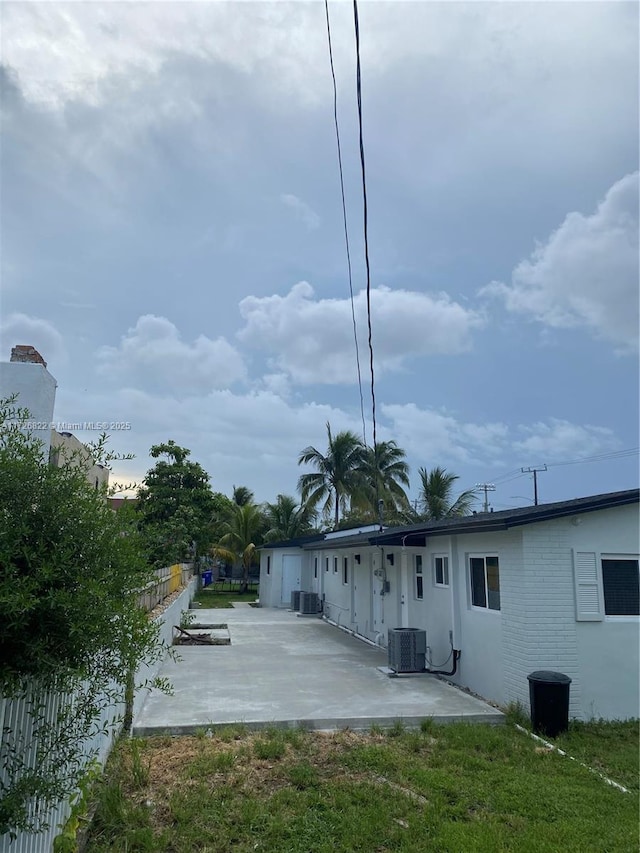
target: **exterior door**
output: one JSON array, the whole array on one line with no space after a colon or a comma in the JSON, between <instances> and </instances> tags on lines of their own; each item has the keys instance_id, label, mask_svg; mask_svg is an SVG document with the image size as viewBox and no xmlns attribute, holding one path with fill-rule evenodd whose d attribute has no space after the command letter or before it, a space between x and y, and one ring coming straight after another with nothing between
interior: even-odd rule
<instances>
[{"instance_id":1,"label":"exterior door","mask_svg":"<svg viewBox=\"0 0 640 853\"><path fill-rule=\"evenodd\" d=\"M368 558L363 554L359 565L354 559L353 564L352 616L352 625L355 632L370 639L371 629L371 570L367 562Z\"/></svg>"},{"instance_id":2,"label":"exterior door","mask_svg":"<svg viewBox=\"0 0 640 853\"><path fill-rule=\"evenodd\" d=\"M374 641L377 634L382 634L385 638L384 614L383 575L380 552L376 550L372 555L371 562L371 629Z\"/></svg>"},{"instance_id":3,"label":"exterior door","mask_svg":"<svg viewBox=\"0 0 640 853\"><path fill-rule=\"evenodd\" d=\"M291 593L295 590L299 590L301 581L301 557L296 555L284 555L282 565L282 587L281 604L289 606L291 601Z\"/></svg>"}]
</instances>

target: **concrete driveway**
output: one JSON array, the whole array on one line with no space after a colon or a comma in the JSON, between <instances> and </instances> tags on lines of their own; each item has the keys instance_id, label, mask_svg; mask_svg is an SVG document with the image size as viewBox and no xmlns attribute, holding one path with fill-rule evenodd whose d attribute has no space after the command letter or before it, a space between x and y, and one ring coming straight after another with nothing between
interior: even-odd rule
<instances>
[{"instance_id":1,"label":"concrete driveway","mask_svg":"<svg viewBox=\"0 0 640 853\"><path fill-rule=\"evenodd\" d=\"M151 690L134 722L133 735L194 733L197 729L224 724L242 723L252 728L299 725L311 729L367 729L373 724L390 725L399 720L412 727L428 716L439 722L462 720L501 723L504 716L493 707L431 675L390 677L377 669L387 664L387 653L315 618L302 618L291 612L240 605L234 608L195 611L198 623L227 623L231 645L179 647L180 661L167 660L158 674L173 683L174 693L170 696Z\"/></svg>"}]
</instances>

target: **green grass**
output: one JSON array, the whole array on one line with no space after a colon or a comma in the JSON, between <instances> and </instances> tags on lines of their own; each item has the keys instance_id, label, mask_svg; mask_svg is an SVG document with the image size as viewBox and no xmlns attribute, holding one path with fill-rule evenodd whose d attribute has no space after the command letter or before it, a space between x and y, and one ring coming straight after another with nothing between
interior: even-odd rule
<instances>
[{"instance_id":1,"label":"green grass","mask_svg":"<svg viewBox=\"0 0 640 853\"><path fill-rule=\"evenodd\" d=\"M243 593L237 592L218 592L210 591L206 588L197 592L193 600L205 608L225 608L232 607L232 602L255 602L257 597L256 591Z\"/></svg>"},{"instance_id":2,"label":"green grass","mask_svg":"<svg viewBox=\"0 0 640 853\"><path fill-rule=\"evenodd\" d=\"M119 744L110 759L86 852L119 851L130 853L216 853L260 851L274 853L371 853L439 851L455 853L507 851L549 853L594 850L625 853L637 850L638 781L638 723L577 725L557 743L622 783L636 788L631 795L616 790L576 763L544 748L509 724L502 727L465 724L438 726L427 720L420 731L391 730L357 734L348 731L329 734L273 729L251 734L240 730L231 737L154 738L132 747L131 741ZM140 753L146 771L140 774Z\"/></svg>"}]
</instances>

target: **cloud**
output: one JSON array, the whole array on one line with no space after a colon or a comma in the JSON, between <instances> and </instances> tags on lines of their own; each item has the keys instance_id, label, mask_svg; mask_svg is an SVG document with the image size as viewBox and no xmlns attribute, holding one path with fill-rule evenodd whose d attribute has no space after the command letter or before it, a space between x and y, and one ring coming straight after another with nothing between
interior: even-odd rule
<instances>
[{"instance_id":1,"label":"cloud","mask_svg":"<svg viewBox=\"0 0 640 853\"><path fill-rule=\"evenodd\" d=\"M278 370L288 373L295 383L351 384L357 381L351 304L348 299L317 299L309 282L299 282L285 296L247 297L240 302L240 311L246 325L238 334L240 341L273 354L273 363ZM437 354L452 355L467 351L471 345L471 331L483 323L478 314L450 300L446 294L433 295L405 290L394 290L381 286L371 291L373 339L377 369L381 371L400 370L410 357ZM360 291L354 298L355 315L362 349L366 327L366 292Z\"/></svg>"},{"instance_id":2,"label":"cloud","mask_svg":"<svg viewBox=\"0 0 640 853\"><path fill-rule=\"evenodd\" d=\"M511 283L493 282L480 292L501 298L509 311L528 315L550 327L561 328L585 327L597 337L612 342L622 349L630 350L638 347L638 171L624 177L612 186L594 214L569 213L559 228L525 260L513 270Z\"/></svg>"},{"instance_id":3,"label":"cloud","mask_svg":"<svg viewBox=\"0 0 640 853\"><path fill-rule=\"evenodd\" d=\"M514 449L530 457L534 456L538 461L566 460L591 456L618 448L619 442L612 430L608 428L589 425L577 425L561 419L551 418L546 422L538 422L530 426L519 426L517 431L525 437L513 443Z\"/></svg>"},{"instance_id":4,"label":"cloud","mask_svg":"<svg viewBox=\"0 0 640 853\"><path fill-rule=\"evenodd\" d=\"M273 500L278 492L295 494L297 481L302 469L297 466L298 452L311 443L322 448L326 443L326 422L330 421L336 430L349 429L358 431L358 422L340 407L312 402L288 401L269 390L237 392L227 389L215 389L206 394L195 394L179 401L170 393L155 393L133 388L99 389L82 394L61 388L57 394L55 418L66 422L111 421L130 424L131 429L112 431L110 444L115 451L135 453L135 462L115 466L112 480L123 482L141 478L154 461L147 458L150 446L170 438L192 450L192 458L200 462L211 475L213 488L230 494L234 485L245 484L254 490L257 500ZM89 431L77 434L83 442L95 438Z\"/></svg>"},{"instance_id":5,"label":"cloud","mask_svg":"<svg viewBox=\"0 0 640 853\"><path fill-rule=\"evenodd\" d=\"M321 220L318 214L308 205L296 196L291 194L282 194L279 199L284 205L293 211L297 218L301 220L308 230L315 230L321 225Z\"/></svg>"},{"instance_id":6,"label":"cloud","mask_svg":"<svg viewBox=\"0 0 640 853\"><path fill-rule=\"evenodd\" d=\"M151 389L169 391L179 397L197 393L205 393L213 389L227 388L246 377L246 371L241 355L224 337L213 340L201 334L192 344L182 342L176 326L166 318L148 314L140 317L134 328L129 329L118 347L103 347L98 352L101 375L123 382L132 387L148 384Z\"/></svg>"},{"instance_id":7,"label":"cloud","mask_svg":"<svg viewBox=\"0 0 640 853\"><path fill-rule=\"evenodd\" d=\"M481 424L463 421L450 413L429 409L421 409L413 403L401 405L382 405L382 413L391 423L390 431L402 447L428 467L438 464L459 463L497 467L506 460L520 465L558 461L590 456L616 449L620 444L612 429L606 427L575 424L565 420L551 417L533 424L507 424L500 421Z\"/></svg>"},{"instance_id":8,"label":"cloud","mask_svg":"<svg viewBox=\"0 0 640 853\"><path fill-rule=\"evenodd\" d=\"M11 349L18 344L32 345L38 350L50 367L55 367L55 363L66 362L66 352L62 336L52 324L46 320L21 313L11 313L2 323L0 327L0 338L1 360L9 360Z\"/></svg>"},{"instance_id":9,"label":"cloud","mask_svg":"<svg viewBox=\"0 0 640 853\"><path fill-rule=\"evenodd\" d=\"M431 409L422 409L413 403L381 406L384 416L392 422L391 431L400 446L405 448L408 452L422 460L421 464L427 467L452 462L475 462L485 464L504 452L508 439L508 426L499 422L482 424L464 423L451 414Z\"/></svg>"}]
</instances>

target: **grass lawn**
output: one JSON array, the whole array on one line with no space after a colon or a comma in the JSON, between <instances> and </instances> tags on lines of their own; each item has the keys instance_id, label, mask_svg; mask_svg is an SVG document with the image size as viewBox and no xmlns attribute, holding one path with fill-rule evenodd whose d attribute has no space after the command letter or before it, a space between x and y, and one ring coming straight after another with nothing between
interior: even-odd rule
<instances>
[{"instance_id":1,"label":"grass lawn","mask_svg":"<svg viewBox=\"0 0 640 853\"><path fill-rule=\"evenodd\" d=\"M453 853L509 851L636 851L638 847L638 725L631 723L574 727L561 745L581 752L580 757L635 791L627 795L609 786L580 765L548 750L511 726L459 724L438 726L426 719L420 731L404 731L400 725L388 731L321 733L307 733L296 730L248 733L237 727L217 731L211 736L121 741L110 759L86 852L108 851L184 853L218 853L260 851L279 853L385 853L389 851L449 851Z\"/></svg>"},{"instance_id":2,"label":"grass lawn","mask_svg":"<svg viewBox=\"0 0 640 853\"><path fill-rule=\"evenodd\" d=\"M257 597L257 591L243 593L227 591L221 592L210 590L206 588L197 592L193 600L198 603L204 608L225 608L232 607L232 602L255 602Z\"/></svg>"}]
</instances>

